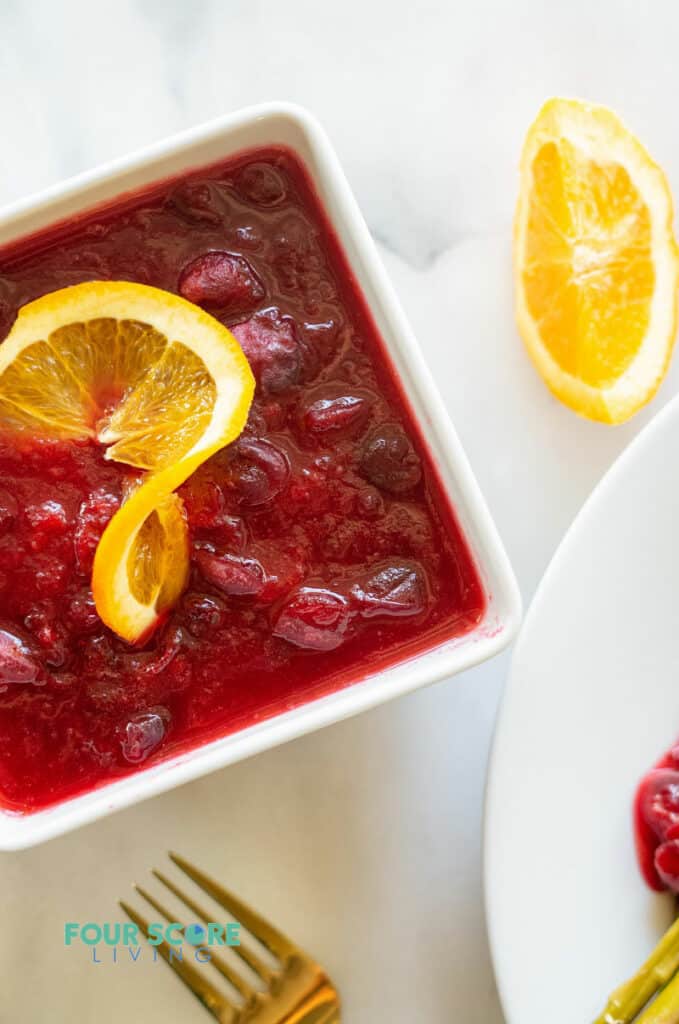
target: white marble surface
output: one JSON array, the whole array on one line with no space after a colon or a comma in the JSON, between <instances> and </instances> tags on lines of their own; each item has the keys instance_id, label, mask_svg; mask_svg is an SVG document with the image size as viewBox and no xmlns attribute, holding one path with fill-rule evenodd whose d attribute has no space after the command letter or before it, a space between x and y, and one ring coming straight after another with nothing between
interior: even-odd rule
<instances>
[{"instance_id":1,"label":"white marble surface","mask_svg":"<svg viewBox=\"0 0 679 1024\"><path fill-rule=\"evenodd\" d=\"M17 197L186 126L260 99L287 98L310 106L327 126L441 387L506 542L527 600L574 514L606 467L679 386L677 362L651 410L617 431L579 421L551 399L527 362L513 328L509 252L516 163L523 131L548 93L579 94L615 106L663 163L679 196L677 9L675 1L577 0L556 6L537 0L418 3L354 0L332 5L306 0L119 0L116 4L11 0L0 7L1 201ZM201 861L280 922L323 961L342 989L349 1024L464 1021L468 1024L501 1023L484 932L479 858L481 809L487 751L508 662L505 656L465 675L239 765L33 851L0 856L0 1022L29 1024L129 1020L194 1022L208 1018L162 966L94 966L62 943L64 920L109 920L120 895L173 845Z\"/></svg>"}]
</instances>

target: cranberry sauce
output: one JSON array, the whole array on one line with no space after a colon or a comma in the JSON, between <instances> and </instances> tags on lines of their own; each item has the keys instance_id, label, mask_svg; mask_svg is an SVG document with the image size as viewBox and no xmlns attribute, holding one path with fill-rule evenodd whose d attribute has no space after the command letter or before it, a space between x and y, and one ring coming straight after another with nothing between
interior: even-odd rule
<instances>
[{"instance_id":1,"label":"cranberry sauce","mask_svg":"<svg viewBox=\"0 0 679 1024\"><path fill-rule=\"evenodd\" d=\"M192 542L190 583L179 604L143 648L131 648L102 626L91 599L90 578L94 549L124 490L128 470L105 462L96 445L0 436L0 801L19 812L40 808L354 682L365 674L470 630L482 617L485 601L472 561L345 259L299 162L285 150L251 152L129 198L0 251L0 336L4 337L21 305L49 291L90 279L129 279L180 293L232 328L253 367L258 386L247 428L239 440L206 463L182 488Z\"/></svg>"},{"instance_id":2,"label":"cranberry sauce","mask_svg":"<svg viewBox=\"0 0 679 1024\"><path fill-rule=\"evenodd\" d=\"M637 854L642 875L649 886L656 891L667 889L679 892L679 744L677 744L643 778L636 793L633 811Z\"/></svg>"}]
</instances>

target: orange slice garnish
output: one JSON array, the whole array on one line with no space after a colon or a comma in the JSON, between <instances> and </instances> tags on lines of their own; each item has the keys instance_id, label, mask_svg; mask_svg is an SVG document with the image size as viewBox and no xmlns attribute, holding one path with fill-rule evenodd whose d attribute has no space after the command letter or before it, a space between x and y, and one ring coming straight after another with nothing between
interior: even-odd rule
<instances>
[{"instance_id":1,"label":"orange slice garnish","mask_svg":"<svg viewBox=\"0 0 679 1024\"><path fill-rule=\"evenodd\" d=\"M528 133L522 154L520 194L516 213L514 255L518 327L533 361L552 392L577 413L602 422L619 423L629 418L654 396L666 372L675 338L679 261L672 226L673 212L671 195L665 175L612 111L575 100L553 99L545 104Z\"/></svg>"},{"instance_id":2,"label":"orange slice garnish","mask_svg":"<svg viewBox=\"0 0 679 1024\"><path fill-rule=\"evenodd\" d=\"M217 320L187 301L160 289L126 282L91 282L53 292L23 307L0 351L0 422L10 429L35 432L66 439L93 439L106 446L104 457L147 471L145 477L112 518L99 542L94 561L92 587L97 610L103 621L122 638L134 643L150 632L165 610L178 599L189 571L186 521L175 491L204 460L237 437L244 427L254 391L254 378L237 340Z\"/></svg>"}]
</instances>

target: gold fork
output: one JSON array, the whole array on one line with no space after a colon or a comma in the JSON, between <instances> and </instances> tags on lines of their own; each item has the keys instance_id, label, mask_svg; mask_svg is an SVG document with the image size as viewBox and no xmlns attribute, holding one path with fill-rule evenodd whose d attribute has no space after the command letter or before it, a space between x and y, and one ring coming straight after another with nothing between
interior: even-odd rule
<instances>
[{"instance_id":1,"label":"gold fork","mask_svg":"<svg viewBox=\"0 0 679 1024\"><path fill-rule=\"evenodd\" d=\"M221 956L210 949L210 962L242 997L242 1005L238 1006L215 986L204 973L188 962L171 955L173 948L164 939L156 948L190 990L221 1024L340 1024L340 998L321 966L276 928L235 895L178 855L170 853L170 858L180 869L256 938L275 958L276 966L270 966L246 943L230 947L261 980L264 989L255 988ZM164 874L154 869L153 875L204 923L210 924L209 914ZM168 922L175 922L174 915L144 889L135 885L137 892ZM149 938L149 922L122 899L120 907L145 935Z\"/></svg>"}]
</instances>

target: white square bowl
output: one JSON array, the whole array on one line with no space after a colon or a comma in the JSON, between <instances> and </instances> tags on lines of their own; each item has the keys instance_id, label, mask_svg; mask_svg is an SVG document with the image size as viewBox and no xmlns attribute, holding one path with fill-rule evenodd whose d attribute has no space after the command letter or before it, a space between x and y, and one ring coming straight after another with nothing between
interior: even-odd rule
<instances>
[{"instance_id":1,"label":"white square bowl","mask_svg":"<svg viewBox=\"0 0 679 1024\"><path fill-rule=\"evenodd\" d=\"M249 108L184 133L1 210L0 215L0 245L87 211L120 195L221 160L251 147L283 145L295 152L304 162L361 288L439 472L443 488L452 503L476 565L487 600L485 617L473 631L363 678L341 690L37 813L21 815L0 811L0 849L23 849L266 749L473 666L501 651L515 635L522 612L517 584L491 518L450 420L379 258L377 251L329 140L316 120L301 107L277 103Z\"/></svg>"}]
</instances>

